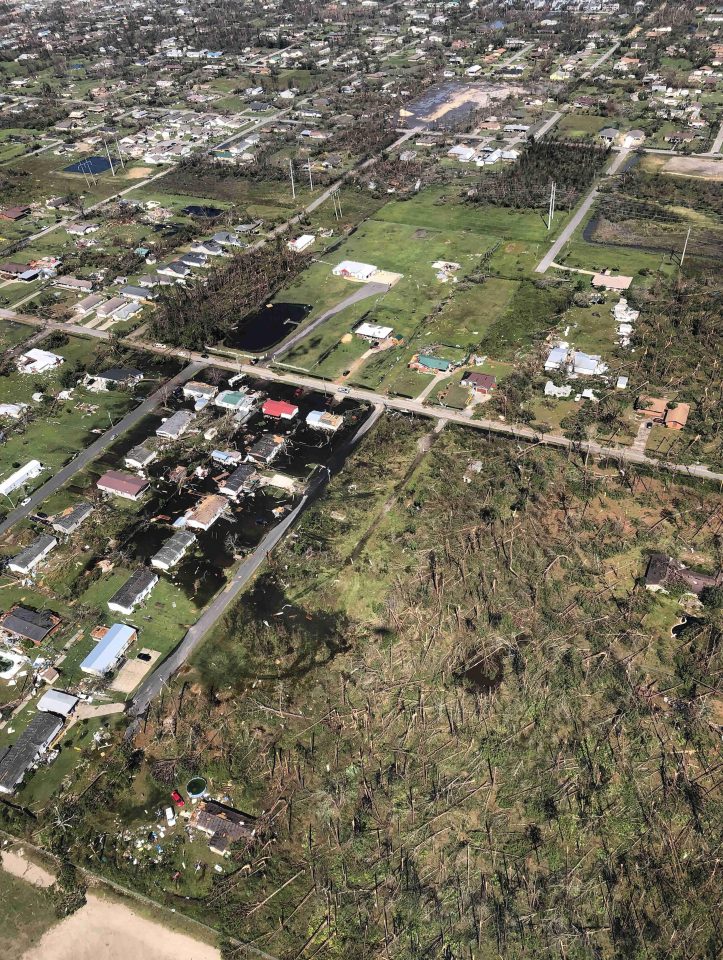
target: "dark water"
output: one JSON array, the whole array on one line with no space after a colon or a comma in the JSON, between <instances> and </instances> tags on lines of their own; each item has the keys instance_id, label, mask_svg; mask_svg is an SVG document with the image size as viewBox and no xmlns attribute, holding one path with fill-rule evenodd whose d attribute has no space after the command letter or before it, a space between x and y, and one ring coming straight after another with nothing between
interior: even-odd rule
<instances>
[{"instance_id":1,"label":"dark water","mask_svg":"<svg viewBox=\"0 0 723 960\"><path fill-rule=\"evenodd\" d=\"M194 205L190 205L181 210L184 214L198 218L207 219L214 219L223 213L222 209L210 206Z\"/></svg>"},{"instance_id":2,"label":"dark water","mask_svg":"<svg viewBox=\"0 0 723 960\"><path fill-rule=\"evenodd\" d=\"M499 653L491 657L484 657L475 661L457 675L473 692L481 694L490 694L497 690L503 681L504 673L503 655Z\"/></svg>"},{"instance_id":3,"label":"dark water","mask_svg":"<svg viewBox=\"0 0 723 960\"><path fill-rule=\"evenodd\" d=\"M98 156L92 156L79 161L65 168L63 172L82 174L90 174L97 175L110 169L111 165L106 157Z\"/></svg>"},{"instance_id":4,"label":"dark water","mask_svg":"<svg viewBox=\"0 0 723 960\"><path fill-rule=\"evenodd\" d=\"M224 341L226 346L255 353L262 352L275 345L288 336L308 314L311 309L310 305L295 303L274 302L264 306L241 320L236 329L227 335Z\"/></svg>"},{"instance_id":5,"label":"dark water","mask_svg":"<svg viewBox=\"0 0 723 960\"><path fill-rule=\"evenodd\" d=\"M674 637L679 638L686 633L694 629L703 623L703 619L690 615L686 615L680 623L673 627L671 632Z\"/></svg>"}]
</instances>

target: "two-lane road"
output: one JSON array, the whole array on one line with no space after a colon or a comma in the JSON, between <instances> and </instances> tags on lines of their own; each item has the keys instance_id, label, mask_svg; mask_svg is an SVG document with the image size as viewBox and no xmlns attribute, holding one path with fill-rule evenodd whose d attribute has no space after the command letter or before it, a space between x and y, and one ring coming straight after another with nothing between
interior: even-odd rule
<instances>
[{"instance_id":1,"label":"two-lane road","mask_svg":"<svg viewBox=\"0 0 723 960\"><path fill-rule=\"evenodd\" d=\"M287 516L268 532L253 552L243 560L224 589L215 597L170 656L146 679L133 698L129 711L131 715L137 717L143 714L150 703L186 661L246 586L270 553L277 545L293 525L301 514L322 492L331 476L341 468L348 456L363 437L375 424L385 410L379 403L357 430L336 453L326 468L318 468L302 498Z\"/></svg>"},{"instance_id":2,"label":"two-lane road","mask_svg":"<svg viewBox=\"0 0 723 960\"><path fill-rule=\"evenodd\" d=\"M120 436L153 411L166 400L171 391L189 380L207 365L205 361L194 361L110 428L100 437L76 456L30 496L24 504L14 508L0 524L0 536L4 535L15 525L31 514L49 497L58 491L75 475L82 470L96 457L103 452Z\"/></svg>"}]
</instances>

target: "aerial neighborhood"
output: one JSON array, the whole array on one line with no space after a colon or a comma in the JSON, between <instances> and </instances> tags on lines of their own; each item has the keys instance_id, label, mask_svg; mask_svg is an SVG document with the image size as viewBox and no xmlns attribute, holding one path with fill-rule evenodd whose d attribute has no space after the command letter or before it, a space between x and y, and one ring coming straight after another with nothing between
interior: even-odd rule
<instances>
[{"instance_id":1,"label":"aerial neighborhood","mask_svg":"<svg viewBox=\"0 0 723 960\"><path fill-rule=\"evenodd\" d=\"M723 626L723 326L723 14L717 5L625 0L433 3L428 0L268 3L5 2L0 27L0 882L13 914L3 935L10 957L104 955L112 942L139 960L217 960L246 953L278 960L566 957L717 957L723 955L719 863Z\"/></svg>"}]
</instances>

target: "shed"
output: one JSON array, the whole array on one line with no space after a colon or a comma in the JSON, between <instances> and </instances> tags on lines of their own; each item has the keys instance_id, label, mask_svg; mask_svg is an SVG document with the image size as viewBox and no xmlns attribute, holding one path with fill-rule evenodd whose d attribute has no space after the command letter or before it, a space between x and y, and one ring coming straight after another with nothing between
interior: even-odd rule
<instances>
[{"instance_id":1,"label":"shed","mask_svg":"<svg viewBox=\"0 0 723 960\"><path fill-rule=\"evenodd\" d=\"M79 698L66 692L54 689L50 689L39 700L37 706L38 711L53 713L63 717L68 717L74 710L79 701Z\"/></svg>"}]
</instances>

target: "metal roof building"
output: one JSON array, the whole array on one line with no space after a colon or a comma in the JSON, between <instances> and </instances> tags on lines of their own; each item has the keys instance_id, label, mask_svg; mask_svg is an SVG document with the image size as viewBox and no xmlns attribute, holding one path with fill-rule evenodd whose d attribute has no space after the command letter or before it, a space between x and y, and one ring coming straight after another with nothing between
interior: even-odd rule
<instances>
[{"instance_id":1,"label":"metal roof building","mask_svg":"<svg viewBox=\"0 0 723 960\"><path fill-rule=\"evenodd\" d=\"M30 544L9 561L8 568L14 572L24 574L31 572L44 557L57 546L57 542L56 538L48 534L41 534Z\"/></svg>"},{"instance_id":2,"label":"metal roof building","mask_svg":"<svg viewBox=\"0 0 723 960\"><path fill-rule=\"evenodd\" d=\"M52 713L38 713L31 720L14 745L8 747L0 756L0 793L12 794L22 781L26 773L39 756L49 747L63 726L62 718Z\"/></svg>"},{"instance_id":3,"label":"metal roof building","mask_svg":"<svg viewBox=\"0 0 723 960\"><path fill-rule=\"evenodd\" d=\"M181 529L176 532L160 549L151 559L151 565L159 569L167 570L176 565L181 559L189 548L196 540L196 536L191 532Z\"/></svg>"},{"instance_id":4,"label":"metal roof building","mask_svg":"<svg viewBox=\"0 0 723 960\"><path fill-rule=\"evenodd\" d=\"M241 492L249 492L257 482L258 476L257 470L253 464L247 462L239 465L223 482L219 489L221 493L235 499Z\"/></svg>"},{"instance_id":5,"label":"metal roof building","mask_svg":"<svg viewBox=\"0 0 723 960\"><path fill-rule=\"evenodd\" d=\"M65 717L69 716L73 711L79 701L79 698L63 691L52 689L44 694L37 703L37 710L41 712L53 713Z\"/></svg>"},{"instance_id":6,"label":"metal roof building","mask_svg":"<svg viewBox=\"0 0 723 960\"><path fill-rule=\"evenodd\" d=\"M186 410L179 410L174 413L163 423L155 430L157 436L169 439L177 439L187 430L191 423L195 418L194 414Z\"/></svg>"},{"instance_id":7,"label":"metal roof building","mask_svg":"<svg viewBox=\"0 0 723 960\"><path fill-rule=\"evenodd\" d=\"M143 567L135 571L123 585L108 601L109 609L128 615L132 613L134 608L147 597L158 581L158 577L147 568Z\"/></svg>"},{"instance_id":8,"label":"metal roof building","mask_svg":"<svg viewBox=\"0 0 723 960\"><path fill-rule=\"evenodd\" d=\"M137 636L135 629L125 624L117 623L111 627L89 655L80 663L80 669L84 672L92 675L101 677L113 670L125 652Z\"/></svg>"},{"instance_id":9,"label":"metal roof building","mask_svg":"<svg viewBox=\"0 0 723 960\"><path fill-rule=\"evenodd\" d=\"M85 502L81 502L59 515L55 517L52 523L52 528L58 532L68 535L73 533L93 511L94 507L89 503Z\"/></svg>"}]
</instances>

